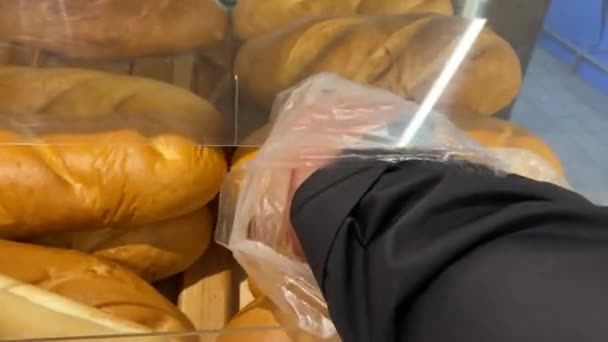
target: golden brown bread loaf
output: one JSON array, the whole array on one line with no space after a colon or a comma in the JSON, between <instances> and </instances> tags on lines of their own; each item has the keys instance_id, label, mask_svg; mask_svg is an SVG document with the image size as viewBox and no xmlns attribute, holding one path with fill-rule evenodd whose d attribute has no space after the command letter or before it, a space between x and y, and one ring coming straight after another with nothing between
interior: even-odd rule
<instances>
[{"instance_id":1,"label":"golden brown bread loaf","mask_svg":"<svg viewBox=\"0 0 608 342\"><path fill-rule=\"evenodd\" d=\"M276 308L268 298L264 297L260 297L239 312L226 326L226 331L218 337L217 342L263 342L291 342L292 340L286 332L280 328L280 325L275 316L274 312Z\"/></svg>"},{"instance_id":2,"label":"golden brown bread loaf","mask_svg":"<svg viewBox=\"0 0 608 342\"><path fill-rule=\"evenodd\" d=\"M91 130L91 126L99 131L110 128L135 128L147 134L160 133L176 133L185 134L208 144L217 142L216 135L220 133L223 124L221 114L207 101L182 88L166 83L145 78L74 68L35 68L4 66L0 65L0 107L2 124L8 114L10 117L42 114L29 129L62 129L71 132L77 129L81 131ZM49 122L54 124L53 127L42 127ZM91 125L92 118L96 120L95 125Z\"/></svg>"},{"instance_id":3,"label":"golden brown bread loaf","mask_svg":"<svg viewBox=\"0 0 608 342\"><path fill-rule=\"evenodd\" d=\"M233 28L238 37L244 40L253 38L279 30L299 20L328 15L344 15L361 14L365 15L419 13L428 12L449 15L453 14L453 8L451 0L322 0L239 0L236 4L233 11Z\"/></svg>"},{"instance_id":4,"label":"golden brown bread loaf","mask_svg":"<svg viewBox=\"0 0 608 342\"><path fill-rule=\"evenodd\" d=\"M24 238L57 232L112 227L137 227L190 213L202 207L217 195L227 168L222 149L198 146L195 141L177 132L182 125L193 126L192 134L199 133L203 139L213 134L221 117L210 104L185 90L163 83L140 78L73 69L35 69L12 67L0 67L0 178L0 238ZM146 123L153 123L152 128L146 127ZM26 125L20 122L28 118Z\"/></svg>"},{"instance_id":5,"label":"golden brown bread loaf","mask_svg":"<svg viewBox=\"0 0 608 342\"><path fill-rule=\"evenodd\" d=\"M182 217L130 229L110 228L94 231L71 232L43 237L33 242L48 246L72 249L112 261L122 265L131 270L148 282L153 282L161 280L184 271L203 255L210 243L215 222L211 212L207 207Z\"/></svg>"},{"instance_id":6,"label":"golden brown bread loaf","mask_svg":"<svg viewBox=\"0 0 608 342\"><path fill-rule=\"evenodd\" d=\"M70 57L81 58L109 58L132 57L160 54L173 54L191 50L218 42L226 35L228 24L228 12L217 0L102 0L98 1L64 0L1 0L0 5L0 40L32 46Z\"/></svg>"},{"instance_id":7,"label":"golden brown bread loaf","mask_svg":"<svg viewBox=\"0 0 608 342\"><path fill-rule=\"evenodd\" d=\"M0 340L20 340L79 337L84 336L101 336L131 334L149 334L155 332L145 327L106 313L100 310L52 293L41 288L20 282L4 275L0 274L0 304L4 310L0 312ZM146 342L159 341L167 341L166 337L139 337L138 341ZM106 341L113 341L116 337L110 337L95 340ZM33 324L34 320L45 324Z\"/></svg>"},{"instance_id":8,"label":"golden brown bread loaf","mask_svg":"<svg viewBox=\"0 0 608 342\"><path fill-rule=\"evenodd\" d=\"M455 125L467 133L468 136L479 144L487 148L505 148L527 150L532 152L539 156L547 162L558 175L564 174L561 162L551 147L545 143L542 139L525 128L513 122L495 118L473 118L465 116L451 118Z\"/></svg>"},{"instance_id":9,"label":"golden brown bread loaf","mask_svg":"<svg viewBox=\"0 0 608 342\"><path fill-rule=\"evenodd\" d=\"M280 33L252 40L245 44L238 53L235 66L242 92L261 105L269 107L277 93L294 85L311 75L322 72L331 72L351 80L387 89L409 100L419 102L423 100L454 50L469 22L461 18L430 14L411 14L396 16L348 17L321 18L305 21ZM509 104L519 91L521 83L521 71L518 58L509 44L487 28L480 35L437 105L439 109L449 113L461 113L471 115L492 115Z\"/></svg>"},{"instance_id":10,"label":"golden brown bread loaf","mask_svg":"<svg viewBox=\"0 0 608 342\"><path fill-rule=\"evenodd\" d=\"M292 319L283 313L266 297L258 297L253 302L243 309L227 324L225 332L218 336L217 342L314 342L331 341L338 342L340 338L336 337L327 339L322 339L311 335L298 329L296 324Z\"/></svg>"},{"instance_id":11,"label":"golden brown bread loaf","mask_svg":"<svg viewBox=\"0 0 608 342\"><path fill-rule=\"evenodd\" d=\"M0 273L21 282L33 285L100 310L111 315L149 328L158 332L178 332L191 331L194 327L183 314L152 287L134 274L113 263L104 261L98 258L74 251L44 247L0 240Z\"/></svg>"}]
</instances>

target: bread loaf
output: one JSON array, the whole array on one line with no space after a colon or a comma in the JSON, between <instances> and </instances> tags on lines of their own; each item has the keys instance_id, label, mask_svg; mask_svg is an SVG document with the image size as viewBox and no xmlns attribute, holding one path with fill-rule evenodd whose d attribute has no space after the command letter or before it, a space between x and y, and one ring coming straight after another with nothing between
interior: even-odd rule
<instances>
[{"instance_id":1,"label":"bread loaf","mask_svg":"<svg viewBox=\"0 0 608 342\"><path fill-rule=\"evenodd\" d=\"M313 336L298 329L296 324L290 317L283 313L266 297L258 297L250 304L242 310L227 324L225 332L218 337L217 342L306 342L339 341L338 337L327 339L323 339Z\"/></svg>"},{"instance_id":2,"label":"bread loaf","mask_svg":"<svg viewBox=\"0 0 608 342\"><path fill-rule=\"evenodd\" d=\"M217 342L255 342L259 341L270 342L291 342L291 339L284 330L282 330L274 314L277 309L267 297L260 297L239 312L226 326L226 331L218 337ZM256 332L255 328L259 328Z\"/></svg>"},{"instance_id":3,"label":"bread loaf","mask_svg":"<svg viewBox=\"0 0 608 342\"><path fill-rule=\"evenodd\" d=\"M185 90L163 83L140 78L73 69L34 69L15 67L0 67L0 192L0 238L24 238L57 232L112 227L135 227L181 216L201 208L217 195L227 168L222 149L198 146L194 139L186 137L198 133L204 139L213 135L218 128L220 116L210 104ZM191 126L191 131L181 135L181 126Z\"/></svg>"},{"instance_id":4,"label":"bread loaf","mask_svg":"<svg viewBox=\"0 0 608 342\"><path fill-rule=\"evenodd\" d=\"M531 132L515 123L495 118L474 118L463 116L452 118L454 123L468 134L468 136L481 145L489 149L493 156L502 162L504 171L540 181L553 183L568 188L570 187L565 177L561 161L551 147L545 143L542 139Z\"/></svg>"},{"instance_id":5,"label":"bread loaf","mask_svg":"<svg viewBox=\"0 0 608 342\"><path fill-rule=\"evenodd\" d=\"M242 92L258 103L268 108L277 93L293 86L307 77L322 72L331 72L351 80L387 89L409 100L421 102L442 70L469 23L461 18L430 14L411 14L398 16L352 17L337 17L308 20L275 35L260 37L245 44L238 53L235 66ZM437 105L439 109L448 113L460 113L470 115L492 115L509 104L519 91L521 83L521 70L517 56L509 44L487 28L482 32Z\"/></svg>"},{"instance_id":6,"label":"bread loaf","mask_svg":"<svg viewBox=\"0 0 608 342\"><path fill-rule=\"evenodd\" d=\"M492 149L499 148L505 148L523 150L527 150L534 153L546 161L551 168L559 175L563 175L563 168L560 160L550 146L545 143L542 139L525 128L513 122L495 118L473 118L465 116L452 117L452 119L455 125L467 133L468 136L484 147Z\"/></svg>"},{"instance_id":7,"label":"bread loaf","mask_svg":"<svg viewBox=\"0 0 608 342\"><path fill-rule=\"evenodd\" d=\"M157 332L181 332L194 330L191 322L168 301L153 288L134 274L115 264L88 255L73 251L43 247L0 240L0 273L21 282L36 286L67 298L100 310L109 315L138 324ZM7 313L3 310L0 316Z\"/></svg>"},{"instance_id":8,"label":"bread loaf","mask_svg":"<svg viewBox=\"0 0 608 342\"><path fill-rule=\"evenodd\" d=\"M71 300L44 290L35 286L26 284L0 274L0 304L4 309L0 315L0 340L11 340L61 338L70 338L84 336L98 336L132 334L151 334L152 330L142 326L105 313L97 309ZM167 341L167 338L159 337L143 337L138 337L138 341L146 342L159 341ZM114 341L115 337L97 338L96 341ZM35 324L34 317L37 322L44 322L47 324Z\"/></svg>"},{"instance_id":9,"label":"bread loaf","mask_svg":"<svg viewBox=\"0 0 608 342\"><path fill-rule=\"evenodd\" d=\"M226 35L228 23L228 12L217 0L101 0L93 1L71 0L1 0L0 5L0 40L22 44L50 51L73 58L109 58L136 57L159 54L173 54L191 50L218 42Z\"/></svg>"},{"instance_id":10,"label":"bread loaf","mask_svg":"<svg viewBox=\"0 0 608 342\"><path fill-rule=\"evenodd\" d=\"M36 133L40 131L63 132L103 131L112 128L132 128L148 135L163 133L178 133L189 136L201 143L216 144L222 128L222 116L209 102L184 89L170 84L141 77L131 76L74 68L47 68L43 69L5 66L0 66L0 125L7 125L6 121L38 114L34 122L25 128Z\"/></svg>"},{"instance_id":11,"label":"bread loaf","mask_svg":"<svg viewBox=\"0 0 608 342\"><path fill-rule=\"evenodd\" d=\"M155 282L169 277L184 271L203 255L210 243L214 224L213 216L208 208L203 209L182 217L131 229L111 228L93 231L72 232L47 236L34 242L44 245L72 249L113 261L133 271L148 282Z\"/></svg>"},{"instance_id":12,"label":"bread loaf","mask_svg":"<svg viewBox=\"0 0 608 342\"><path fill-rule=\"evenodd\" d=\"M246 40L279 30L286 26L299 20L328 15L343 15L362 14L366 15L383 14L397 14L429 12L449 15L453 14L452 0L318 0L239 0L234 8L233 21L234 31L241 39Z\"/></svg>"}]
</instances>

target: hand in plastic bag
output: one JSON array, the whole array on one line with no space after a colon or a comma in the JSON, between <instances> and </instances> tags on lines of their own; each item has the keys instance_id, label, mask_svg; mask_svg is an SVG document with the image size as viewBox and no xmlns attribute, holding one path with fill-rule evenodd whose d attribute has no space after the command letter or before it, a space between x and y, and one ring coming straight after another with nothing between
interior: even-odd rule
<instances>
[{"instance_id":1,"label":"hand in plastic bag","mask_svg":"<svg viewBox=\"0 0 608 342\"><path fill-rule=\"evenodd\" d=\"M222 191L220 221L216 239L230 249L251 278L267 296L273 300L281 310L292 315L300 328L326 338L336 332L329 317L327 307L290 222L290 208L293 195L303 182L317 170L343 159L366 159L396 162L412 159L442 161L462 159L486 165L497 171L509 169L501 158L497 158L474 142L440 113L431 113L407 142L407 148L402 147L403 135L420 111L418 106L391 93L350 82L329 74L320 74L281 95L275 104L273 115L274 124L268 138L254 159L241 168L230 173Z\"/></svg>"},{"instance_id":2,"label":"hand in plastic bag","mask_svg":"<svg viewBox=\"0 0 608 342\"><path fill-rule=\"evenodd\" d=\"M329 74L320 74L281 95L276 102L273 114L274 124L267 140L253 161L229 175L222 192L220 223L216 239L232 250L235 256L253 280L283 311L292 313L301 328L318 335L326 337L336 333L327 313L327 307L289 221L289 213L292 196L302 183L317 170L343 158L429 159L429 155L404 154L398 147L403 132L418 109L416 105L386 91L360 85ZM448 151L434 155L442 158L459 151L482 156L481 150L440 115L431 115L407 148L411 149Z\"/></svg>"},{"instance_id":3,"label":"hand in plastic bag","mask_svg":"<svg viewBox=\"0 0 608 342\"><path fill-rule=\"evenodd\" d=\"M285 210L286 243L292 247L291 252L296 256L303 258L303 253L294 234L288 219L292 196L304 181L317 170L338 159L345 148L360 147L365 135L369 140L386 138L389 123L410 115L417 107L386 91L374 89L342 80L334 76L326 74L317 77L286 93L277 101L274 112L276 121L270 135L258 154L257 165L271 166L266 172L291 173L286 196Z\"/></svg>"}]
</instances>

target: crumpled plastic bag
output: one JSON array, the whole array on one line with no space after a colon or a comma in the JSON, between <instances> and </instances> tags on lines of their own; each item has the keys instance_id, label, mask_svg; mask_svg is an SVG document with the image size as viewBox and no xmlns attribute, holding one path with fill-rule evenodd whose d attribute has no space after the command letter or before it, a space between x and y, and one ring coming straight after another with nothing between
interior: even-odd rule
<instances>
[{"instance_id":1,"label":"crumpled plastic bag","mask_svg":"<svg viewBox=\"0 0 608 342\"><path fill-rule=\"evenodd\" d=\"M524 169L540 180L561 182L560 176L541 158L528 151L518 150L487 150L476 144L452 124L447 117L439 113L431 113L403 147L404 134L414 122L413 118L426 113L420 113L420 107L389 92L347 81L331 74L319 74L280 95L275 103L272 116L273 124L269 136L255 158L238 169L231 171L222 189L220 205L220 218L216 240L230 249L249 276L280 309L293 317L300 328L324 338L337 333L330 319L327 306L290 223L289 216L292 195L307 178L317 170L342 158L370 158L392 162L408 160L425 160L444 161L461 159L485 165L500 174Z\"/></svg>"}]
</instances>

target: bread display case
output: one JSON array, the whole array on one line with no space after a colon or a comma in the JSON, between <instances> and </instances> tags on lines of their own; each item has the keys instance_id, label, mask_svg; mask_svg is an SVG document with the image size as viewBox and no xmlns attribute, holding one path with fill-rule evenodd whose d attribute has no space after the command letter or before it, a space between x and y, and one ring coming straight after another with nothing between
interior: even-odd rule
<instances>
[{"instance_id":1,"label":"bread display case","mask_svg":"<svg viewBox=\"0 0 608 342\"><path fill-rule=\"evenodd\" d=\"M444 115L454 127L443 133L442 147L457 148L444 141L467 141L465 148L504 166L502 170L576 189L597 203L608 203L608 185L602 175L608 168L598 159L608 119L600 116L608 97L562 69L551 49L535 44L549 1L471 0L101 0L0 0L0 302L5 308L0 315L0 340L157 341L253 341L312 342L338 341L321 294L292 235L278 231L263 258L242 251L239 238L265 240L254 234L256 220L236 210L269 203L264 196L242 195L249 188L273 192L275 185L247 180L248 165L257 158L277 122L283 122L281 139L272 140L294 161L309 165L310 160L293 158L299 148L310 147L296 141L299 133L316 141L314 153L323 154L327 148L344 148L366 128L367 147L384 148L396 139L380 114L403 115L420 113ZM337 123L357 118L357 129ZM280 121L292 113L305 113L293 121ZM360 113L375 117L371 124ZM267 234L264 224L256 234ZM272 226L272 214L263 222Z\"/></svg>"}]
</instances>

